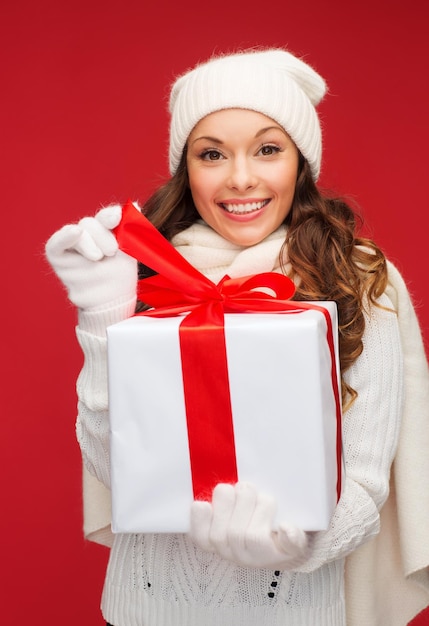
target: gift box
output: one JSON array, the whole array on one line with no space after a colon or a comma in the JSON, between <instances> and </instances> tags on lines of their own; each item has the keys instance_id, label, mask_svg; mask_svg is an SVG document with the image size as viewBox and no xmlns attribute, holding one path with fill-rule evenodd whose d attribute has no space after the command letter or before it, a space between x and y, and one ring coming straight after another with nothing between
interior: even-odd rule
<instances>
[{"instance_id":1,"label":"gift box","mask_svg":"<svg viewBox=\"0 0 429 626\"><path fill-rule=\"evenodd\" d=\"M334 302L317 302L316 308L280 313L227 313L224 317L228 393L232 417L232 430L225 424L223 404L217 403L218 379L215 354L210 350L193 365L196 382L201 368L208 375L209 385L205 392L192 390L192 367L185 387L183 373L183 349L179 336L183 315L159 319L146 316L137 316L108 327L108 360L111 445L112 531L124 533L166 532L186 532L189 528L190 505L195 497L195 473L213 471L212 482L226 482L224 475L205 461L205 447L210 448L207 458L216 450L234 459L237 480L251 482L262 491L275 497L278 504L276 522L282 521L309 531L327 529L341 491L341 428L338 380L337 311ZM201 414L193 417L197 429L192 435L192 446L186 395L192 391ZM208 416L205 398L210 398L217 414ZM327 310L332 324L330 331L321 308Z\"/></svg>"}]
</instances>

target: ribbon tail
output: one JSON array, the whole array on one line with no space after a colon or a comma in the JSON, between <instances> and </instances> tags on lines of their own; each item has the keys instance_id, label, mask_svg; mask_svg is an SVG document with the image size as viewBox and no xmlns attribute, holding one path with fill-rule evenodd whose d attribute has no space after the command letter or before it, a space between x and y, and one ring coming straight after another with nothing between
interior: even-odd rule
<instances>
[{"instance_id":1,"label":"ribbon tail","mask_svg":"<svg viewBox=\"0 0 429 626\"><path fill-rule=\"evenodd\" d=\"M135 208L131 201L127 201L122 210L122 218L120 223L113 231L117 239L120 249L124 252L146 264L154 271L166 277L174 283L177 290L186 293L191 292L196 298L206 299L211 295L219 300L219 293L216 285L202 274L182 257L177 251L160 233L139 210Z\"/></svg>"}]
</instances>

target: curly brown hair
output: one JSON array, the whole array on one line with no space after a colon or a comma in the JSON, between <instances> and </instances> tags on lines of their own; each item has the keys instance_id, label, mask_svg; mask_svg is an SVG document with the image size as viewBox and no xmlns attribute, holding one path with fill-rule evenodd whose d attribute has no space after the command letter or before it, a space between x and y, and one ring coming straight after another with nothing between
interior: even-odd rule
<instances>
[{"instance_id":1,"label":"curly brown hair","mask_svg":"<svg viewBox=\"0 0 429 626\"><path fill-rule=\"evenodd\" d=\"M362 337L365 325L363 309L366 301L374 303L383 292L387 283L387 270L385 255L372 240L358 236L357 231L363 223L357 211L342 198L332 197L318 188L313 180L308 163L300 153L297 181L292 207L285 220L287 231L280 258L283 269L287 258L290 265L288 275L297 284L294 299L306 301L331 300L336 302L338 308L340 365L343 407L349 406L357 394L344 380L344 373L355 361L363 350ZM144 204L143 212L157 229L170 241L175 234L189 227L200 217L194 204L188 182L185 150L176 174L164 184L160 186ZM143 278L153 273L145 265L139 265L139 277Z\"/></svg>"}]
</instances>

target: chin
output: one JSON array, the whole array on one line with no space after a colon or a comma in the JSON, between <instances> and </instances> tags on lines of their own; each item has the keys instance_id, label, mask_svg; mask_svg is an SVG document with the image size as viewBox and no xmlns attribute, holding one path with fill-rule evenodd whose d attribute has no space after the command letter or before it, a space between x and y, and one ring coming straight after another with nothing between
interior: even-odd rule
<instances>
[{"instance_id":1,"label":"chin","mask_svg":"<svg viewBox=\"0 0 429 626\"><path fill-rule=\"evenodd\" d=\"M239 246L246 247L250 247L256 245L261 242L270 235L272 231L268 232L256 233L249 234L243 233L219 233L226 239L232 243Z\"/></svg>"}]
</instances>

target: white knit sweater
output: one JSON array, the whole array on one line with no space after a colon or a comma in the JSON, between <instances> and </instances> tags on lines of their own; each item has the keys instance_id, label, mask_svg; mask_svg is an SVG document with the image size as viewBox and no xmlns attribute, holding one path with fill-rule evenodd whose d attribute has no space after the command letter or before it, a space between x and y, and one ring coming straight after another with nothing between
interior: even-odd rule
<instances>
[{"instance_id":1,"label":"white knit sweater","mask_svg":"<svg viewBox=\"0 0 429 626\"><path fill-rule=\"evenodd\" d=\"M310 558L296 571L272 571L237 567L216 556L200 551L186 535L114 535L102 601L103 617L116 626L315 626L345 626L344 577L345 558L379 531L379 512L388 495L391 464L397 447L403 398L403 363L398 322L391 299L385 294L379 299L384 308L372 307L366 314L363 353L347 373L348 383L359 392L357 400L343 417L343 441L346 470L344 490L328 531L315 533ZM79 410L77 434L86 468L108 487L109 483L109 435L105 327L132 314L134 302L130 301L96 314L80 312L77 334L86 359L78 381ZM175 237L173 243L188 260L213 281L218 281L225 273L233 277L258 272L278 270L278 254L285 232L281 228L263 242L251 248L242 249L227 242L203 224L199 223Z\"/></svg>"}]
</instances>

